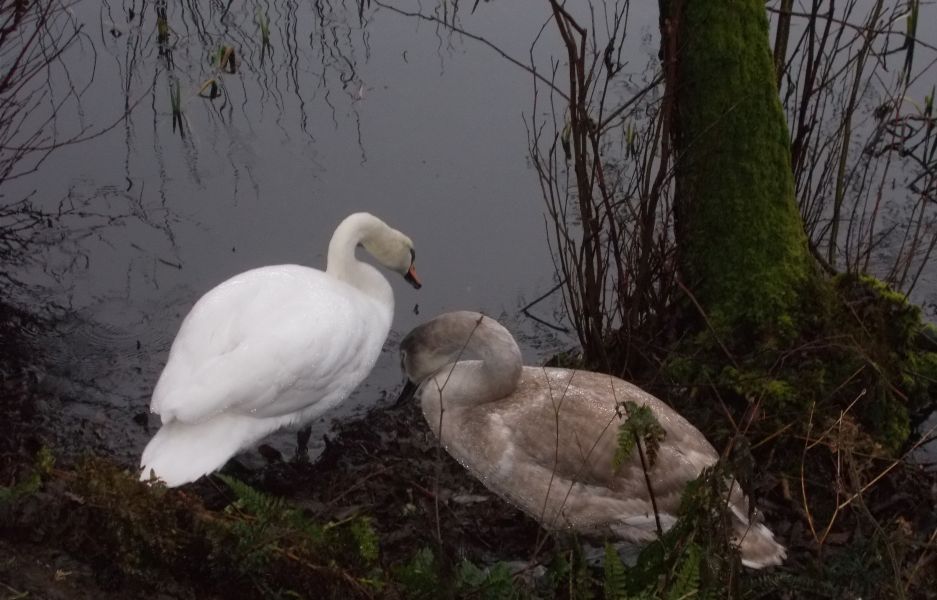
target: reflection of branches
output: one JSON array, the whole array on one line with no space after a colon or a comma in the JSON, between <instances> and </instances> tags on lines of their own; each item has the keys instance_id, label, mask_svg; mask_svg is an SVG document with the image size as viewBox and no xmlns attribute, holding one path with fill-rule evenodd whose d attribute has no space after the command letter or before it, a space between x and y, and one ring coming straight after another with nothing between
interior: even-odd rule
<instances>
[{"instance_id":1,"label":"reflection of branches","mask_svg":"<svg viewBox=\"0 0 937 600\"><path fill-rule=\"evenodd\" d=\"M260 118L269 114L285 137L294 136L299 131L314 142L313 100L316 95L332 109L334 124L338 106L330 90L341 88L349 106L353 104L362 85L357 53L362 44L368 52L365 32L348 23L356 18L358 7L321 0L313 2L256 0L246 3L184 1L180 2L145 2L139 7L128 0L105 0L101 24L115 32L101 40L116 60L124 83L123 94L128 94L132 81L147 81L154 98L153 109L154 125L167 129L171 128L170 104L177 104L188 127L200 127L204 119L226 129L232 126L256 127ZM231 63L220 64L216 57L230 50L237 54L237 69L231 68ZM172 102L167 91L176 87L181 91L179 103ZM186 145L201 133L186 131ZM232 121L232 112L240 109L240 121ZM201 149L197 142L189 150ZM174 119L178 128L179 112ZM360 30L361 40L354 39Z\"/></svg>"},{"instance_id":2,"label":"reflection of branches","mask_svg":"<svg viewBox=\"0 0 937 600\"><path fill-rule=\"evenodd\" d=\"M0 205L0 263L6 268L0 269L0 285L8 295L14 289L20 293L30 293L14 273L21 267L42 265L47 275L57 280L74 268L84 268L87 264L87 257L80 247L81 242L99 234L100 229L121 223L130 218L147 219L145 213L134 206L135 200L125 193L97 189L94 194L86 194L74 189L53 208L45 208L34 203L31 196L15 202ZM120 206L132 206L129 210L111 214L101 213L92 203L101 199L101 193L117 195L121 198ZM67 259L67 263L54 265L47 261L47 250L55 250L57 257Z\"/></svg>"},{"instance_id":3,"label":"reflection of branches","mask_svg":"<svg viewBox=\"0 0 937 600\"><path fill-rule=\"evenodd\" d=\"M96 55L92 55L82 79L64 59L67 52L86 37L81 26L71 12L72 5L61 0L41 0L33 2L14 2L0 0L0 184L35 172L55 150L100 136L118 125L140 100L126 102L125 115L119 115L109 127L93 128L80 122L77 128L63 116L75 114L82 118L81 98L90 85L96 71ZM56 208L48 208L47 198L37 206L31 194L19 199L7 199L0 203L0 265L0 283L9 292L11 283L18 291L25 291L16 279L11 268L40 260L36 250L61 246L91 232L118 217L93 214L84 203L76 205L69 196ZM62 223L78 218L82 224L69 230ZM81 253L73 252L71 260L82 261Z\"/></svg>"},{"instance_id":4,"label":"reflection of branches","mask_svg":"<svg viewBox=\"0 0 937 600\"><path fill-rule=\"evenodd\" d=\"M84 127L64 138L60 137L55 126L57 114L79 100L83 89L78 87L60 61L62 54L82 36L81 27L69 12L69 5L59 0L46 0L29 3L3 0L0 4L0 183L35 171L50 153L61 146L79 141L86 136L88 129ZM65 82L64 94L57 97L62 87L55 85L51 74L55 68L62 68Z\"/></svg>"},{"instance_id":5,"label":"reflection of branches","mask_svg":"<svg viewBox=\"0 0 937 600\"><path fill-rule=\"evenodd\" d=\"M380 7L404 16L417 18L440 25L456 33L485 45L516 66L530 73L542 83L551 88L553 92L566 99L566 94L549 79L545 77L534 68L509 55L495 44L483 37L469 32L457 26L454 21L450 22L447 17L441 18L435 15L429 15L418 12L408 11L385 3L380 0L374 0L374 4Z\"/></svg>"}]
</instances>

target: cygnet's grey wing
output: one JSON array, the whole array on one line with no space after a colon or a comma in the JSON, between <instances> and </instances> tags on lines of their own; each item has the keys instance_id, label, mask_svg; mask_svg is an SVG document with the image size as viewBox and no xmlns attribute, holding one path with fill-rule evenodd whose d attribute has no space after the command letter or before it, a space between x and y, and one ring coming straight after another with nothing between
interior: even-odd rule
<instances>
[{"instance_id":1,"label":"cygnet's grey wing","mask_svg":"<svg viewBox=\"0 0 937 600\"><path fill-rule=\"evenodd\" d=\"M614 465L619 427L624 420L616 410L616 404L629 400L649 407L666 433L660 445L655 464L649 470L655 495L660 499L675 495L677 500L687 481L694 479L703 467L716 462L718 455L702 434L686 420L664 403L634 385L607 375L583 371L527 368L517 391L499 411L504 424L514 433L514 444L530 461L567 479L632 495L648 495L639 453L633 452L618 468Z\"/></svg>"},{"instance_id":2,"label":"cygnet's grey wing","mask_svg":"<svg viewBox=\"0 0 937 600\"><path fill-rule=\"evenodd\" d=\"M666 433L649 474L656 501L669 527L686 483L696 478L702 468L715 462L719 456L698 430L661 401L620 379L592 372L526 367L516 392L504 400L467 410L460 418L460 430L450 432L455 452L478 457L469 467L489 486L550 526L569 525L580 529L599 527L631 518L640 531L628 533L627 538L648 539L655 527L648 489L638 452L633 452L617 469L614 464L618 429L622 421L615 409L617 403L630 400L650 407Z\"/></svg>"}]
</instances>

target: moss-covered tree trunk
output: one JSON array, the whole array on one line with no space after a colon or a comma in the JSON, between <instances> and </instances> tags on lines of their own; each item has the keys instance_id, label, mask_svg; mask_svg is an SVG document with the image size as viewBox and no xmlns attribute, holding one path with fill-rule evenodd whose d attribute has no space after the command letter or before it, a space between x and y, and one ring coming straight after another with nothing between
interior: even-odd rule
<instances>
[{"instance_id":1,"label":"moss-covered tree trunk","mask_svg":"<svg viewBox=\"0 0 937 600\"><path fill-rule=\"evenodd\" d=\"M763 0L661 0L665 66L674 103L674 142L677 183L677 230L682 276L713 324L736 333L797 328L796 308L802 304L806 290L816 290L817 276L796 202L786 123L779 98L769 42L766 13Z\"/></svg>"}]
</instances>

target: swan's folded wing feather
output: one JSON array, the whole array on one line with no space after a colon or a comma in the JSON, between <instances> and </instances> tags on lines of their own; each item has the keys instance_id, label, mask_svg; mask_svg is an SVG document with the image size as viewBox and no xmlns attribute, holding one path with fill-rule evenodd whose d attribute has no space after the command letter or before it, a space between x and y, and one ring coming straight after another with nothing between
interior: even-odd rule
<instances>
[{"instance_id":1,"label":"swan's folded wing feather","mask_svg":"<svg viewBox=\"0 0 937 600\"><path fill-rule=\"evenodd\" d=\"M579 371L525 368L521 382L511 402L504 403L498 411L499 430L511 432L510 451L516 461L525 461L556 479L608 490L624 497L650 498L639 454L633 451L617 468L614 463L619 428L622 422L615 409L616 402L631 400L650 407L666 433L649 474L656 501L674 509L687 482L697 477L702 467L714 463L718 456L703 435L681 416L659 400L627 382L602 374Z\"/></svg>"},{"instance_id":2,"label":"swan's folded wing feather","mask_svg":"<svg viewBox=\"0 0 937 600\"><path fill-rule=\"evenodd\" d=\"M375 310L373 299L317 270L287 265L251 270L223 283L201 298L183 322L153 396L151 409L161 415L164 421L198 422L224 411L247 413L262 417L286 415L315 403L333 404L346 396L369 371L381 346L371 353L363 351L372 336L386 337L390 322L383 310Z\"/></svg>"}]
</instances>

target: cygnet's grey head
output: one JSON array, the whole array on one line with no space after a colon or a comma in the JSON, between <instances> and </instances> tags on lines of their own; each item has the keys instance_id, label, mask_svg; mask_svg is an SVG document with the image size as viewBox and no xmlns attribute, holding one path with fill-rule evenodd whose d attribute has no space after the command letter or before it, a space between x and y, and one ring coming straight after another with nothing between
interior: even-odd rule
<instances>
[{"instance_id":1,"label":"cygnet's grey head","mask_svg":"<svg viewBox=\"0 0 937 600\"><path fill-rule=\"evenodd\" d=\"M402 369L411 381L419 383L446 365L458 359L467 358L475 354L470 346L474 337L482 335L481 326L486 317L479 313L470 311L457 311L443 314L415 328L406 335L400 346Z\"/></svg>"}]
</instances>

